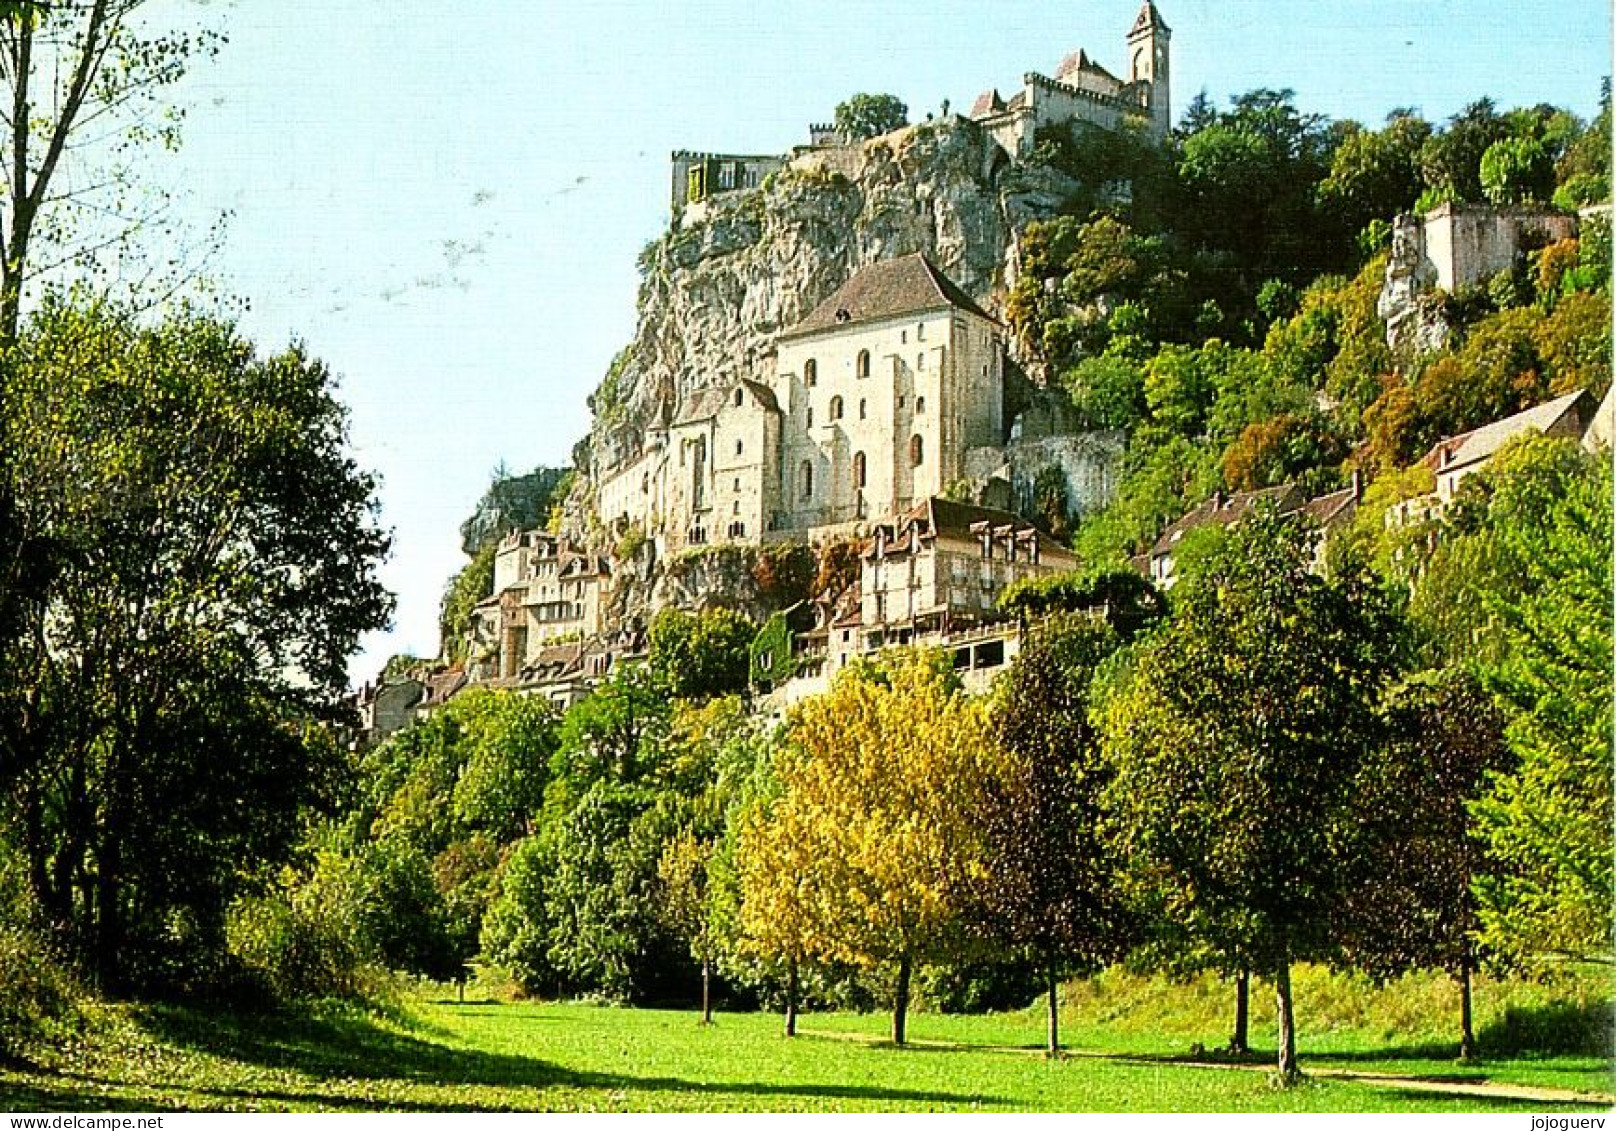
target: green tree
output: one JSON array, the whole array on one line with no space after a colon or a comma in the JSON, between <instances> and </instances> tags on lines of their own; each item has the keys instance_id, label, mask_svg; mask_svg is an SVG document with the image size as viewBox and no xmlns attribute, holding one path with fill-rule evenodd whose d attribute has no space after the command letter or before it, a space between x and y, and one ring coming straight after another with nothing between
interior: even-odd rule
<instances>
[{"instance_id":1,"label":"green tree","mask_svg":"<svg viewBox=\"0 0 1616 1131\"><path fill-rule=\"evenodd\" d=\"M11 677L0 688L0 783L30 859L35 898L70 946L113 988L163 948L174 916L192 917L196 947L214 946L223 908L251 862L281 853L296 835L302 806L330 796L339 755L309 720L342 718L347 662L361 633L383 625L392 603L375 578L388 539L375 526L374 483L345 452L346 421L328 369L296 348L264 359L228 325L191 314L145 327L125 308L51 300L31 318L11 360L11 396L4 404L16 485L16 526L25 542L48 549L44 577L20 619L22 631L0 641Z\"/></svg>"},{"instance_id":2,"label":"green tree","mask_svg":"<svg viewBox=\"0 0 1616 1131\"><path fill-rule=\"evenodd\" d=\"M1508 743L1520 762L1513 772L1495 777L1474 810L1482 838L1500 867L1480 882L1482 943L1505 957L1531 966L1567 957L1611 961L1612 679L1611 469L1608 458L1589 457L1569 441L1539 438L1499 453L1489 468L1477 531L1451 544L1454 553L1478 549L1492 565L1492 579L1467 599L1480 602L1489 619L1482 629L1483 676L1506 711Z\"/></svg>"},{"instance_id":3,"label":"green tree","mask_svg":"<svg viewBox=\"0 0 1616 1131\"><path fill-rule=\"evenodd\" d=\"M1421 673L1393 690L1385 707L1387 741L1364 762L1359 793L1364 822L1358 881L1349 887L1343 905L1345 958L1377 978L1394 977L1416 968L1442 968L1454 977L1461 989L1460 1054L1465 1060L1476 1056L1470 977L1480 966L1475 934L1479 925L1473 886L1489 869L1469 812L1491 774L1507 772L1512 761L1503 737L1501 715L1473 675L1458 668Z\"/></svg>"},{"instance_id":4,"label":"green tree","mask_svg":"<svg viewBox=\"0 0 1616 1131\"><path fill-rule=\"evenodd\" d=\"M1479 175L1484 195L1492 203L1505 205L1547 201L1554 189L1554 163L1551 155L1538 140L1530 137L1511 137L1495 142L1484 152L1479 165Z\"/></svg>"},{"instance_id":5,"label":"green tree","mask_svg":"<svg viewBox=\"0 0 1616 1131\"><path fill-rule=\"evenodd\" d=\"M1274 979L1280 1028L1278 1066L1282 1079L1296 1078L1294 1011L1289 976L1291 963L1328 954L1334 915L1348 877L1356 813L1352 786L1378 732L1373 706L1397 662L1397 626L1371 593L1347 579L1329 582L1311 573L1308 536L1298 525L1263 514L1229 532L1215 551L1174 590L1173 618L1143 641L1102 714L1101 730L1117 774L1110 791L1119 855L1130 862L1142 900L1193 945L1208 948L1232 971L1247 969Z\"/></svg>"},{"instance_id":6,"label":"green tree","mask_svg":"<svg viewBox=\"0 0 1616 1131\"><path fill-rule=\"evenodd\" d=\"M1492 99L1482 98L1468 105L1422 145L1420 159L1422 175L1428 189L1463 201L1480 201L1483 197L1480 173L1482 157L1489 147L1509 135L1509 124L1499 115Z\"/></svg>"},{"instance_id":7,"label":"green tree","mask_svg":"<svg viewBox=\"0 0 1616 1131\"><path fill-rule=\"evenodd\" d=\"M872 138L902 127L907 124L907 106L894 95L861 93L850 97L835 108L833 122L836 129L843 137L852 140Z\"/></svg>"},{"instance_id":8,"label":"green tree","mask_svg":"<svg viewBox=\"0 0 1616 1131\"><path fill-rule=\"evenodd\" d=\"M734 610L719 608L693 614L671 607L661 610L652 621L649 633L649 649L646 665L653 680L675 698L707 698L746 691L749 682L750 649L757 627Z\"/></svg>"},{"instance_id":9,"label":"green tree","mask_svg":"<svg viewBox=\"0 0 1616 1131\"><path fill-rule=\"evenodd\" d=\"M1318 199L1321 207L1335 214L1349 232L1357 233L1376 220L1386 221L1411 209L1421 192L1419 153L1432 132L1429 124L1409 111L1395 111L1379 132L1353 127L1332 154L1328 176L1318 184Z\"/></svg>"},{"instance_id":10,"label":"green tree","mask_svg":"<svg viewBox=\"0 0 1616 1131\"><path fill-rule=\"evenodd\" d=\"M1097 666L1117 648L1118 637L1103 620L1068 613L1042 621L1018 655L994 702L993 727L1004 756L989 783L985 808L987 849L992 875L983 900L991 935L1010 949L1026 953L1045 976L1048 996L1048 1052L1059 1053L1058 985L1063 974L1092 971L1121 958L1131 943L1132 921L1120 893L1111 845L1102 834L1102 795L1112 776L1089 718L1090 684Z\"/></svg>"}]
</instances>

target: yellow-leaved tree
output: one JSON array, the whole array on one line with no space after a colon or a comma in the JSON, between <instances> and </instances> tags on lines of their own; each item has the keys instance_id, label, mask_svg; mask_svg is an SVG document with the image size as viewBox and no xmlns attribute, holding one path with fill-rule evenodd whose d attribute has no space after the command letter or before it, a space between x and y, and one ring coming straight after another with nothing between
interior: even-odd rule
<instances>
[{"instance_id":1,"label":"yellow-leaved tree","mask_svg":"<svg viewBox=\"0 0 1616 1131\"><path fill-rule=\"evenodd\" d=\"M883 666L858 665L841 672L828 693L805 702L790 721L789 744L778 765L780 792L772 804L755 809L742 829L738 857L742 946L784 961L793 973L797 962L819 959L865 965L896 964L892 1040L903 1044L911 977L916 962L958 957L970 947L969 924L980 921L974 906L988 879L981 807L998 758L982 706L963 695L945 657L936 653L901 653ZM788 987L788 1033L792 1031L794 996Z\"/></svg>"}]
</instances>

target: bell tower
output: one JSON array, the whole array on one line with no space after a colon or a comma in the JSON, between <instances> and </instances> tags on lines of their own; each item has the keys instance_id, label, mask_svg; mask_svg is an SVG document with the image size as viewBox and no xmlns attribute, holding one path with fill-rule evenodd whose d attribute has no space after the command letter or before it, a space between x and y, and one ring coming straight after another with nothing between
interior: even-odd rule
<instances>
[{"instance_id":1,"label":"bell tower","mask_svg":"<svg viewBox=\"0 0 1616 1131\"><path fill-rule=\"evenodd\" d=\"M1131 82L1149 84L1147 107L1149 111L1153 133L1159 138L1165 137L1171 126L1170 85L1170 45L1171 30L1165 23L1152 0L1145 0L1127 38Z\"/></svg>"}]
</instances>

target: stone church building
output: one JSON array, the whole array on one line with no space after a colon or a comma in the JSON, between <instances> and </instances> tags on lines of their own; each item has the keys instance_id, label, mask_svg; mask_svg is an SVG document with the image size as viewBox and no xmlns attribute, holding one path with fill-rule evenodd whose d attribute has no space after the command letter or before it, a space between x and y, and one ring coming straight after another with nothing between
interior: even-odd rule
<instances>
[{"instance_id":1,"label":"stone church building","mask_svg":"<svg viewBox=\"0 0 1616 1131\"><path fill-rule=\"evenodd\" d=\"M821 533L900 513L964 476L967 452L1003 444L1004 356L999 324L921 253L869 264L779 338L773 375L765 382L745 378L688 394L667 428L652 431L639 458L609 473L596 484L596 509L604 523L619 530L640 527L666 552L717 542L749 543Z\"/></svg>"}]
</instances>

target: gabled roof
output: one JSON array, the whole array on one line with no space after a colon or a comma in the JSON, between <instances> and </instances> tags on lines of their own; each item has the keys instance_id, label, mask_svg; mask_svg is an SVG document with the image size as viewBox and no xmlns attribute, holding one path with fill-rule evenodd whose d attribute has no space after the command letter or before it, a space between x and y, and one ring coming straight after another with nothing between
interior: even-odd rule
<instances>
[{"instance_id":1,"label":"gabled roof","mask_svg":"<svg viewBox=\"0 0 1616 1131\"><path fill-rule=\"evenodd\" d=\"M977 119L1001 112L1005 109L1005 104L997 89L990 89L980 94L973 104L969 113L970 118Z\"/></svg>"},{"instance_id":2,"label":"gabled roof","mask_svg":"<svg viewBox=\"0 0 1616 1131\"><path fill-rule=\"evenodd\" d=\"M730 384L710 386L694 391L684 401L673 422L674 427L710 419L726 406L736 385ZM772 391L758 382L743 378L737 384L748 390L765 409L778 412L778 403Z\"/></svg>"},{"instance_id":3,"label":"gabled roof","mask_svg":"<svg viewBox=\"0 0 1616 1131\"><path fill-rule=\"evenodd\" d=\"M726 387L710 386L694 391L685 398L673 422L674 426L693 423L712 418L723 405L728 395Z\"/></svg>"},{"instance_id":4,"label":"gabled roof","mask_svg":"<svg viewBox=\"0 0 1616 1131\"><path fill-rule=\"evenodd\" d=\"M1576 432L1580 436L1587 422L1592 419L1594 408L1592 396L1585 391L1570 393L1468 432L1440 440L1421 461L1440 472L1478 463L1488 459L1509 441L1529 431L1547 434L1571 413L1576 413Z\"/></svg>"},{"instance_id":5,"label":"gabled roof","mask_svg":"<svg viewBox=\"0 0 1616 1131\"><path fill-rule=\"evenodd\" d=\"M774 411L779 411L778 402L774 393L769 387L749 378L743 378L740 382L741 386L751 392L764 408Z\"/></svg>"},{"instance_id":6,"label":"gabled roof","mask_svg":"<svg viewBox=\"0 0 1616 1131\"><path fill-rule=\"evenodd\" d=\"M983 524L1001 535L1006 529L1022 538L1037 538L1040 555L1072 555L1072 551L1037 529L1030 521L1006 511L932 496L901 513L876 525L878 537L868 543L863 557L874 557L879 542L885 554L910 552L921 548L921 543L942 536L957 541L975 541Z\"/></svg>"},{"instance_id":7,"label":"gabled roof","mask_svg":"<svg viewBox=\"0 0 1616 1131\"><path fill-rule=\"evenodd\" d=\"M1319 530L1328 531L1351 518L1356 511L1356 504L1360 501L1361 491L1357 486L1349 486L1338 491L1310 499L1300 508L1300 512L1313 522Z\"/></svg>"},{"instance_id":8,"label":"gabled roof","mask_svg":"<svg viewBox=\"0 0 1616 1131\"><path fill-rule=\"evenodd\" d=\"M1226 526L1242 521L1263 504L1271 505L1281 514L1293 513L1302 503L1293 484L1284 485L1228 495L1218 492L1168 527L1154 545L1152 555L1170 554L1175 546L1190 530L1209 525Z\"/></svg>"},{"instance_id":9,"label":"gabled roof","mask_svg":"<svg viewBox=\"0 0 1616 1131\"><path fill-rule=\"evenodd\" d=\"M921 253L871 263L858 270L834 293L797 324L782 334L782 338L803 336L856 324L925 311L952 308L964 310L990 321L997 322Z\"/></svg>"},{"instance_id":10,"label":"gabled roof","mask_svg":"<svg viewBox=\"0 0 1616 1131\"><path fill-rule=\"evenodd\" d=\"M1085 50L1080 49L1067 55L1056 70L1054 77L1057 81L1066 82L1070 76L1085 71L1103 76L1114 83L1121 85L1120 81L1105 68L1088 57Z\"/></svg>"}]
</instances>

